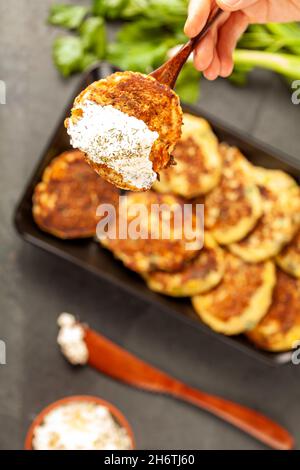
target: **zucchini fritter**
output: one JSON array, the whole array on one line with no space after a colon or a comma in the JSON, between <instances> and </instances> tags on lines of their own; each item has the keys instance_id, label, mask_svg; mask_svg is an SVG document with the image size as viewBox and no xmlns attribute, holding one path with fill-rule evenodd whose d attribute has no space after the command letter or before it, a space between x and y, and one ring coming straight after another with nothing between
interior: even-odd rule
<instances>
[{"instance_id":1,"label":"zucchini fritter","mask_svg":"<svg viewBox=\"0 0 300 470\"><path fill-rule=\"evenodd\" d=\"M219 151L219 147L217 139L207 121L199 117L196 117L188 114L184 114L182 136L180 140L177 144L173 153L176 164L166 169L160 173L160 181L154 182L154 189L162 193L173 193L188 198L193 198L206 193L213 189L218 183L220 179L222 159Z\"/></svg>"},{"instance_id":2,"label":"zucchini fritter","mask_svg":"<svg viewBox=\"0 0 300 470\"><path fill-rule=\"evenodd\" d=\"M235 335L254 328L266 313L271 303L273 289L275 282L275 268L272 261L259 264L249 264L229 253L225 253L225 269L224 276L220 284L211 291L207 293L193 297L192 301L195 309L200 318L215 331L228 335Z\"/></svg>"},{"instance_id":3,"label":"zucchini fritter","mask_svg":"<svg viewBox=\"0 0 300 470\"><path fill-rule=\"evenodd\" d=\"M170 272L181 269L185 262L195 257L203 244L203 237L196 229L199 223L193 211L184 218L185 224L182 223L183 207L184 201L176 196L158 194L152 191L140 193L130 193L122 199L124 203L120 205L114 227L111 231L113 237L106 233L100 235L100 243L113 252L115 256L123 262L125 266L139 273L146 273L152 271L161 270ZM118 230L120 228L127 231L121 236Z\"/></svg>"},{"instance_id":4,"label":"zucchini fritter","mask_svg":"<svg viewBox=\"0 0 300 470\"><path fill-rule=\"evenodd\" d=\"M263 215L251 233L243 240L237 243L232 244L229 248L235 254L248 262L260 262L272 257L276 256L285 245L290 242L298 230L300 222L300 193L299 188L294 179L282 171L253 167L253 174L261 195L263 212Z\"/></svg>"},{"instance_id":5,"label":"zucchini fritter","mask_svg":"<svg viewBox=\"0 0 300 470\"><path fill-rule=\"evenodd\" d=\"M260 348L271 351L284 351L291 350L300 339L300 280L290 276L277 268L277 280L273 295L272 303L266 315L258 325L251 331L247 333L247 337Z\"/></svg>"},{"instance_id":6,"label":"zucchini fritter","mask_svg":"<svg viewBox=\"0 0 300 470\"><path fill-rule=\"evenodd\" d=\"M214 287L221 281L224 271L224 259L223 250L218 247L216 243L208 233L206 233L204 246L195 259L189 262L179 271L173 273L169 273L161 271L155 271L145 275L145 277L148 287L154 291L170 296L177 297L190 297L201 293L206 292Z\"/></svg>"},{"instance_id":7,"label":"zucchini fritter","mask_svg":"<svg viewBox=\"0 0 300 470\"><path fill-rule=\"evenodd\" d=\"M252 230L262 213L260 195L251 175L251 165L239 151L237 148L232 147L222 144L220 150L223 157L223 167L221 180L219 185L208 194L205 199L205 226L212 234L218 243L226 245L242 239Z\"/></svg>"},{"instance_id":8,"label":"zucchini fritter","mask_svg":"<svg viewBox=\"0 0 300 470\"><path fill-rule=\"evenodd\" d=\"M300 278L300 231L298 231L296 235L293 239L281 252L276 258L276 262L280 268L289 274L295 277Z\"/></svg>"},{"instance_id":9,"label":"zucchini fritter","mask_svg":"<svg viewBox=\"0 0 300 470\"><path fill-rule=\"evenodd\" d=\"M65 152L54 159L45 170L42 177L42 181L36 186L33 196L33 217L38 226L43 230L59 238L66 239L93 237L96 233L96 226L99 219L96 215L96 210L100 203L110 203L116 206L120 192L112 185L100 178L90 167L86 162L83 156L82 152L74 150Z\"/></svg>"},{"instance_id":10,"label":"zucchini fritter","mask_svg":"<svg viewBox=\"0 0 300 470\"><path fill-rule=\"evenodd\" d=\"M171 161L171 155L181 135L182 113L178 97L174 91L167 86L160 83L152 77L135 72L118 72L106 78L93 83L83 90L75 100L71 115L65 122L66 127L70 128L70 122L77 123L83 116L82 105L87 101L95 103L103 107L110 106L145 123L150 131L158 133L158 137L153 143L149 157L154 172L158 172L169 165ZM96 162L86 154L86 158L89 164L104 178L120 188L136 191L149 189L152 183L148 183L142 188L137 186L125 178L121 168L112 166L110 158L105 159L105 163ZM134 169L135 160L139 155L133 154L127 157L133 161L131 165Z\"/></svg>"}]
</instances>

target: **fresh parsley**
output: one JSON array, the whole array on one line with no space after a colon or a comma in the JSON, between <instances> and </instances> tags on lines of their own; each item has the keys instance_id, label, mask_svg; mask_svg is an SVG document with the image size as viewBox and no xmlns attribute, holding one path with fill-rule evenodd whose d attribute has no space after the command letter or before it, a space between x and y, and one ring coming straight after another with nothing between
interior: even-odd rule
<instances>
[{"instance_id":1,"label":"fresh parsley","mask_svg":"<svg viewBox=\"0 0 300 470\"><path fill-rule=\"evenodd\" d=\"M92 0L90 8L78 5L53 4L50 8L49 23L73 31L67 36L58 37L53 43L53 54L54 62L60 73L66 77L73 73L82 71L99 60L106 59L120 69L148 73L164 62L173 47L186 41L183 28L187 12L188 0ZM283 24L251 25L241 39L234 55L235 67L231 80L240 85L246 84L248 74L255 66L271 70L285 77L289 82L300 77L300 23ZM199 73L188 62L179 76L176 89L183 100L189 102L196 102L199 95ZM124 20L113 42L107 43L105 22L117 20Z\"/></svg>"}]
</instances>

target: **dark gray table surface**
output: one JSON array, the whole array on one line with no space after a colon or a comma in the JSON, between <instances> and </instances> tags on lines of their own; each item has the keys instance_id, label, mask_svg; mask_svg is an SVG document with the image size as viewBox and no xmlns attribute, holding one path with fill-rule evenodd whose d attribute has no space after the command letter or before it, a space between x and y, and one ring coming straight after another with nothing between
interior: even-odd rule
<instances>
[{"instance_id":1,"label":"dark gray table surface","mask_svg":"<svg viewBox=\"0 0 300 470\"><path fill-rule=\"evenodd\" d=\"M70 394L89 394L101 396L117 405L125 414L133 426L139 448L181 449L264 449L263 445L210 415L168 398L136 391L100 375L90 368L74 369L63 360L56 346L56 318L61 311L69 311L148 361L192 385L237 401L264 412L287 427L295 436L298 448L300 448L300 368L292 365L274 368L258 362L166 316L163 310L155 309L61 260L27 245L17 236L12 225L13 210L63 107L73 92L77 78L65 81L59 77L51 61L51 42L57 31L46 25L45 20L50 0L12 0L0 3L0 79L5 80L7 87L7 105L0 105L0 150L1 156L0 193L0 339L5 340L7 347L7 366L0 366L0 449L21 448L27 427L36 413L49 402ZM293 155L300 154L299 124L300 106L291 105L289 89L277 78L261 72L252 77L246 89L235 88L222 79L214 83L203 82L201 104L207 110L231 124Z\"/></svg>"}]
</instances>

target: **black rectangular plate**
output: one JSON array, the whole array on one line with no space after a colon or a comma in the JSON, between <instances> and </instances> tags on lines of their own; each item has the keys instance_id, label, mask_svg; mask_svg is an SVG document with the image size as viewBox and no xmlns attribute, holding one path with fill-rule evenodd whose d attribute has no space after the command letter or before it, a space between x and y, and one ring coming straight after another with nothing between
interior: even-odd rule
<instances>
[{"instance_id":1,"label":"black rectangular plate","mask_svg":"<svg viewBox=\"0 0 300 470\"><path fill-rule=\"evenodd\" d=\"M15 211L15 225L19 233L25 240L93 273L101 278L105 279L143 299L151 302L163 308L178 319L188 323L202 332L218 338L225 343L272 365L290 362L291 353L269 353L256 349L245 337L227 337L214 332L200 322L193 310L190 301L186 299L171 299L155 293L149 290L139 276L125 268L120 262L116 261L110 253L102 248L92 240L81 240L63 241L45 233L38 228L32 217L32 197L35 186L41 179L42 173L53 157L70 147L69 139L64 127L63 121L70 111L73 103L69 103L33 174ZM300 180L300 162L288 155L280 154L274 149L254 140L249 136L231 129L203 111L199 107L183 105L183 110L201 116L208 120L219 139L237 146L253 163L270 168L282 169ZM83 89L94 81L104 77L114 71L108 64L101 64L88 72L84 75L79 87L74 93L74 97Z\"/></svg>"}]
</instances>

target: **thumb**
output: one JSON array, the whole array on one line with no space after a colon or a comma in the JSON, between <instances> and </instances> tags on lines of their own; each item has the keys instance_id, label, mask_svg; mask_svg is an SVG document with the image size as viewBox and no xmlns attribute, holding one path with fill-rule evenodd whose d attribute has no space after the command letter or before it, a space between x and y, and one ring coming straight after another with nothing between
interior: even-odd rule
<instances>
[{"instance_id":1,"label":"thumb","mask_svg":"<svg viewBox=\"0 0 300 470\"><path fill-rule=\"evenodd\" d=\"M217 5L218 3L219 7L226 11L235 11L246 8L258 2L256 1L258 0L217 0Z\"/></svg>"}]
</instances>

